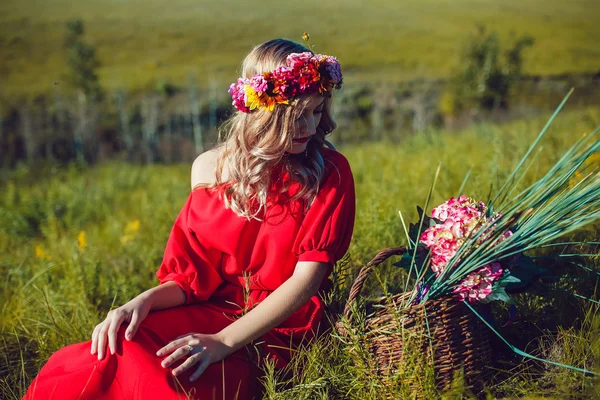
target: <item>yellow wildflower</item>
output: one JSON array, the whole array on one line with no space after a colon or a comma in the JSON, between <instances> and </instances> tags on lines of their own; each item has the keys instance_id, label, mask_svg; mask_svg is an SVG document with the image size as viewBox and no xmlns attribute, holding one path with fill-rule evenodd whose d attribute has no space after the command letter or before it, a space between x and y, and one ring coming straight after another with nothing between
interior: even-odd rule
<instances>
[{"instance_id":1,"label":"yellow wildflower","mask_svg":"<svg viewBox=\"0 0 600 400\"><path fill-rule=\"evenodd\" d=\"M87 245L87 237L85 231L80 231L77 237L78 242L78 246L80 250L84 249Z\"/></svg>"},{"instance_id":2,"label":"yellow wildflower","mask_svg":"<svg viewBox=\"0 0 600 400\"><path fill-rule=\"evenodd\" d=\"M135 239L139 230L140 225L140 221L136 219L128 223L127 224L125 228L125 233L120 239L121 244L125 244Z\"/></svg>"},{"instance_id":3,"label":"yellow wildflower","mask_svg":"<svg viewBox=\"0 0 600 400\"><path fill-rule=\"evenodd\" d=\"M51 258L44 250L41 246L40 247L39 245L35 247L35 254L38 259L41 259L50 260Z\"/></svg>"},{"instance_id":4,"label":"yellow wildflower","mask_svg":"<svg viewBox=\"0 0 600 400\"><path fill-rule=\"evenodd\" d=\"M314 47L310 44L309 39L310 41L310 37L309 33L305 32L303 32L302 38L308 47L312 49Z\"/></svg>"},{"instance_id":5,"label":"yellow wildflower","mask_svg":"<svg viewBox=\"0 0 600 400\"><path fill-rule=\"evenodd\" d=\"M125 232L126 233L130 234L135 233L139 230L140 225L140 221L136 219L130 222L126 225Z\"/></svg>"}]
</instances>

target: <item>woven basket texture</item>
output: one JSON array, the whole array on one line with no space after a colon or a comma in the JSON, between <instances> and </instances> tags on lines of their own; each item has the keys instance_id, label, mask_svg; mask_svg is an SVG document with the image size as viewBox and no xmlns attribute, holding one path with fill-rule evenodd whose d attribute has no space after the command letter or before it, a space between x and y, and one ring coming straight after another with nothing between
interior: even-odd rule
<instances>
[{"instance_id":1,"label":"woven basket texture","mask_svg":"<svg viewBox=\"0 0 600 400\"><path fill-rule=\"evenodd\" d=\"M384 382L394 378L399 369L411 365L412 359L416 353L429 355L428 360L433 363L436 386L442 390L449 389L456 373L464 373L465 384L471 385L475 392L482 389L483 383L491 371L488 367L492 358L489 330L464 304L451 297L445 297L429 300L422 304L412 305L401 310L401 305L406 294L400 293L384 299L370 305L373 310L365 319L364 330L365 346L374 355L376 372ZM344 313L348 320L352 321L351 309L357 306L358 297L364 283L374 268L393 255L400 255L407 251L405 247L395 247L381 250L374 259L362 268L352 287ZM339 321L336 325L342 336L348 335L346 328ZM410 351L404 351L405 346L410 346Z\"/></svg>"}]
</instances>

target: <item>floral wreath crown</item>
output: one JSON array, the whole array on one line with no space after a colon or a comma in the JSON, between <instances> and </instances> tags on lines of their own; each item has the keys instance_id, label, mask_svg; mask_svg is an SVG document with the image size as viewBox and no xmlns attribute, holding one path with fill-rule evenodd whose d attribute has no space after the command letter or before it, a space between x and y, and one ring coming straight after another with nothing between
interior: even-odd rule
<instances>
[{"instance_id":1,"label":"floral wreath crown","mask_svg":"<svg viewBox=\"0 0 600 400\"><path fill-rule=\"evenodd\" d=\"M300 95L316 93L325 94L341 87L342 83L342 76L340 64L335 57L319 54L308 52L288 54L286 61L287 66L281 66L271 72L260 73L250 78L238 78L237 83L232 83L228 91L232 96L232 105L241 112L248 113L258 108L273 110L276 104L289 104L290 100Z\"/></svg>"}]
</instances>

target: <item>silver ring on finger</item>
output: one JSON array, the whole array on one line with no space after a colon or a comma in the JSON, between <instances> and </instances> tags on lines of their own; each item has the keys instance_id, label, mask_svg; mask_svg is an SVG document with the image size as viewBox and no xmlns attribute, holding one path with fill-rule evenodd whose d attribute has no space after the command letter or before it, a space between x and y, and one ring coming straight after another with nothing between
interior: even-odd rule
<instances>
[{"instance_id":1,"label":"silver ring on finger","mask_svg":"<svg viewBox=\"0 0 600 400\"><path fill-rule=\"evenodd\" d=\"M193 346L189 345L187 347L188 351L190 354L193 353Z\"/></svg>"}]
</instances>

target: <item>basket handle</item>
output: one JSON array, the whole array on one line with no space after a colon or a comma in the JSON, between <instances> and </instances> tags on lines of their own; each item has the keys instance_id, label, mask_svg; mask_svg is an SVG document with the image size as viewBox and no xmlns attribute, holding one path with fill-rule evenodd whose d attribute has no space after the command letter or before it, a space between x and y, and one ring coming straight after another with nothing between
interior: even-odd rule
<instances>
[{"instance_id":1,"label":"basket handle","mask_svg":"<svg viewBox=\"0 0 600 400\"><path fill-rule=\"evenodd\" d=\"M379 253L368 263L362 267L350 290L350 294L344 309L344 316L350 321L350 311L352 306L356 301L357 298L361 291L366 280L374 268L392 256L397 255L401 255L407 252L406 246L385 248L379 251Z\"/></svg>"}]
</instances>

